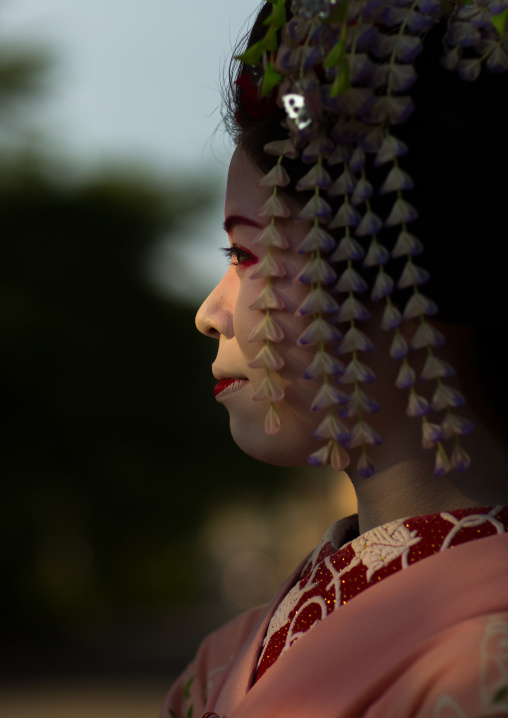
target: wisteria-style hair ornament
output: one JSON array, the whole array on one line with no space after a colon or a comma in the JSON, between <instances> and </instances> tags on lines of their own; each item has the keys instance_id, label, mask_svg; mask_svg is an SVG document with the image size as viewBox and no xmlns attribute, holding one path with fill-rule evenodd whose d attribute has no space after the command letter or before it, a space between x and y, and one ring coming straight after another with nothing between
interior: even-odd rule
<instances>
[{"instance_id":1,"label":"wisteria-style hair ornament","mask_svg":"<svg viewBox=\"0 0 508 718\"><path fill-rule=\"evenodd\" d=\"M407 416L421 418L423 448L436 448L435 475L468 468L470 460L459 439L472 430L472 424L455 412L465 398L445 381L455 370L438 356L444 337L426 318L437 313L438 307L422 290L430 274L416 263L424 243L410 231L419 210L406 198L414 183L402 160L409 148L397 136L396 127L406 121L414 107L409 91L417 79L414 62L422 50L426 34L436 22L447 22L442 64L468 82L477 78L483 64L493 73L508 71L507 0L294 0L266 0L272 8L265 21L266 34L238 57L245 69L236 82L243 91L240 100L251 117L264 118L276 108L284 108L287 138L266 143L264 150L278 159L259 184L273 191L259 215L269 222L256 241L268 249L255 274L267 280L252 308L262 314L249 339L263 344L250 366L264 368L267 376L253 399L268 400L269 406L265 427L268 434L276 433L280 426L276 405L285 395L270 374L281 369L285 362L275 346L285 337L275 315L286 307L277 292L277 279L286 273L276 254L289 245L276 226L276 218L291 216L280 190L293 183L297 191L310 193L310 198L301 208L296 221L309 221L313 226L297 250L306 256L306 263L296 280L308 287L308 294L295 313L313 319L298 339L298 345L312 347L315 353L303 376L321 382L310 410L326 410L313 433L324 445L309 457L310 464L345 469L350 462L348 450L360 446L357 471L366 478L376 473L370 448L383 440L369 424L369 414L380 409L366 388L376 377L363 356L375 348L360 326L371 316L360 297L367 292L372 300L385 303L381 328L393 333L390 356L401 361L396 386L408 392ZM307 173L294 179L282 164L283 158L298 158L309 166ZM387 216L376 215L371 203L373 196L393 197ZM427 358L418 378L409 358L411 349L425 349ZM408 344L399 328L403 321L416 318L419 326ZM436 383L430 402L417 392L417 379ZM401 309L391 298L394 290L409 290L409 299ZM383 242L385 232L397 229L397 238L390 251ZM400 276L392 276L391 266L398 257L406 260ZM369 285L363 268L375 268L375 279ZM382 182L374 180L379 168L387 168ZM451 452L443 443L453 438ZM429 415L443 413L433 420Z\"/></svg>"}]
</instances>

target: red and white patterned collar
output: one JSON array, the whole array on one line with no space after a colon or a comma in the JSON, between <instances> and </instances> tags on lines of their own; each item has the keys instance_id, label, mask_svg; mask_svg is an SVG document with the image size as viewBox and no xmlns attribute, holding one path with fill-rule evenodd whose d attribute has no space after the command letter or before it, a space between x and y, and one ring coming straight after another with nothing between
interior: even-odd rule
<instances>
[{"instance_id":1,"label":"red and white patterned collar","mask_svg":"<svg viewBox=\"0 0 508 718\"><path fill-rule=\"evenodd\" d=\"M508 507L493 507L462 509L392 521L358 536L358 522L356 516L346 518L333 525L327 532L307 562L297 582L279 605L270 622L263 644L255 680L259 680L266 670L307 631L340 606L346 603L367 588L395 573L431 555L466 542L508 531Z\"/></svg>"}]
</instances>

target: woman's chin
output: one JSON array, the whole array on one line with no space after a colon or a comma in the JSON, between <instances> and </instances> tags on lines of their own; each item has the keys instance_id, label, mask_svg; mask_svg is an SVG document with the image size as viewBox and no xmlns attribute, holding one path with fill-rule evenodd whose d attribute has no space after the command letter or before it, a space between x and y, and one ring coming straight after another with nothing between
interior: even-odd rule
<instances>
[{"instance_id":1,"label":"woman's chin","mask_svg":"<svg viewBox=\"0 0 508 718\"><path fill-rule=\"evenodd\" d=\"M280 466L304 466L308 464L308 456L323 444L309 436L310 432L305 434L296 432L289 426L282 424L278 433L274 435L268 435L264 430L264 426L252 423L246 425L230 416L230 428L233 440L242 451L253 458L265 463Z\"/></svg>"}]
</instances>

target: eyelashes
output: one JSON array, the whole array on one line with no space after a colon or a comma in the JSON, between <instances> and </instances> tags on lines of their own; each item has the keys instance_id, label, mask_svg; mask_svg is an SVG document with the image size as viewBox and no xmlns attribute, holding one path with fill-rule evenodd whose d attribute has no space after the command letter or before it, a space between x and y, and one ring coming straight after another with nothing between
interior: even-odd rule
<instances>
[{"instance_id":1,"label":"eyelashes","mask_svg":"<svg viewBox=\"0 0 508 718\"><path fill-rule=\"evenodd\" d=\"M241 266L246 267L258 263L258 258L248 251L238 245L234 244L233 246L221 248L223 254L230 263L236 266Z\"/></svg>"}]
</instances>

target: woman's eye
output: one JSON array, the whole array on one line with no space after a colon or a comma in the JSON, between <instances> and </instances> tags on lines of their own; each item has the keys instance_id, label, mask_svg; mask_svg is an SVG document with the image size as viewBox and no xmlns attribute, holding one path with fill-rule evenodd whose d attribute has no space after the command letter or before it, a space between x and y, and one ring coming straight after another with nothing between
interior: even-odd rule
<instances>
[{"instance_id":1,"label":"woman's eye","mask_svg":"<svg viewBox=\"0 0 508 718\"><path fill-rule=\"evenodd\" d=\"M221 250L224 254L231 264L238 266L238 265L247 266L257 263L258 259L252 254L238 245L233 245L230 247L226 247Z\"/></svg>"}]
</instances>

